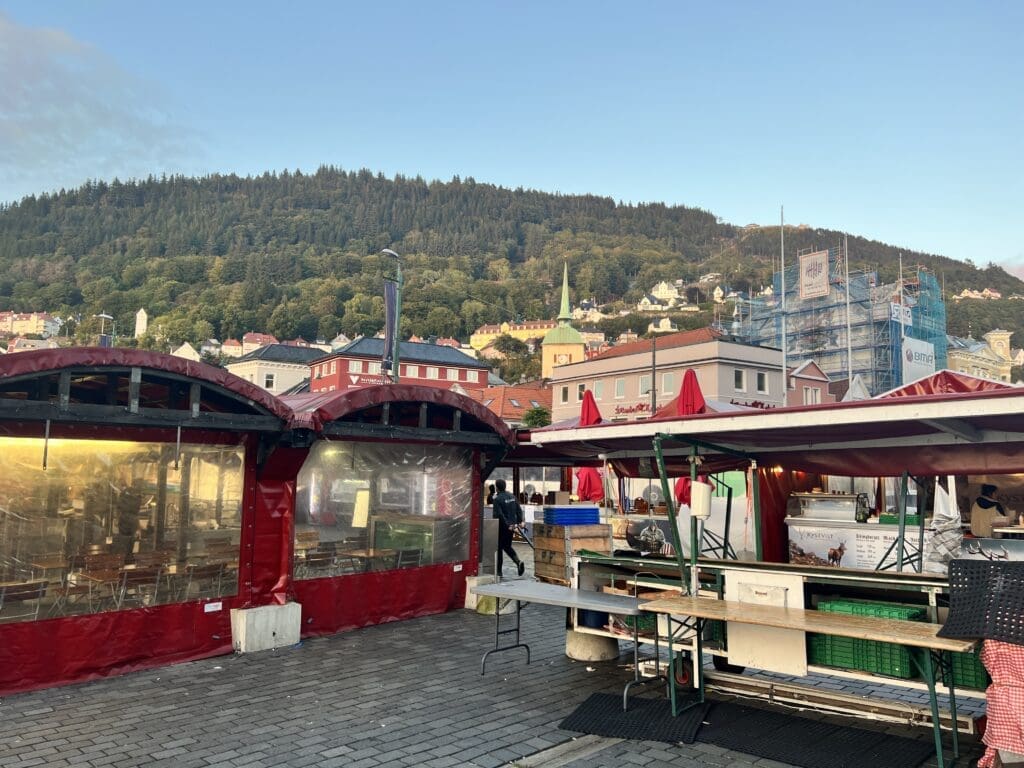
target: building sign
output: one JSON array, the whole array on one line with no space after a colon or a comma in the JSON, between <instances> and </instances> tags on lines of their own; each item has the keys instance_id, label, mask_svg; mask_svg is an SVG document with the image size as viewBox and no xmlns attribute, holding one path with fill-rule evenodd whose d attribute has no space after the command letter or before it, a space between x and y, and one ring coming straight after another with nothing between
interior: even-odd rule
<instances>
[{"instance_id":1,"label":"building sign","mask_svg":"<svg viewBox=\"0 0 1024 768\"><path fill-rule=\"evenodd\" d=\"M613 412L618 415L623 415L643 413L649 413L651 410L650 402L644 403L636 403L628 406L620 405L616 405Z\"/></svg>"},{"instance_id":2,"label":"building sign","mask_svg":"<svg viewBox=\"0 0 1024 768\"><path fill-rule=\"evenodd\" d=\"M827 296L829 292L828 259L828 251L819 251L800 256L799 297L805 299Z\"/></svg>"},{"instance_id":3,"label":"building sign","mask_svg":"<svg viewBox=\"0 0 1024 768\"><path fill-rule=\"evenodd\" d=\"M935 357L934 344L907 337L902 342L902 383L907 384L929 375L935 372Z\"/></svg>"},{"instance_id":4,"label":"building sign","mask_svg":"<svg viewBox=\"0 0 1024 768\"><path fill-rule=\"evenodd\" d=\"M890 317L893 322L900 323L902 318L902 325L906 328L913 327L911 307L907 305L903 305L896 303L890 303Z\"/></svg>"}]
</instances>

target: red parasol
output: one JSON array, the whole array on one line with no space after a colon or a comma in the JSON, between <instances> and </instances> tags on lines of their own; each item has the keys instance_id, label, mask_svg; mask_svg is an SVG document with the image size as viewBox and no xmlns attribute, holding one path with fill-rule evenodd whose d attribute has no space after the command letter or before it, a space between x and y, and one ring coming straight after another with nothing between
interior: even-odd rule
<instances>
[{"instance_id":1,"label":"red parasol","mask_svg":"<svg viewBox=\"0 0 1024 768\"><path fill-rule=\"evenodd\" d=\"M589 389L584 392L578 426L582 428L597 425L602 423L602 418L592 392Z\"/></svg>"},{"instance_id":2,"label":"red parasol","mask_svg":"<svg viewBox=\"0 0 1024 768\"><path fill-rule=\"evenodd\" d=\"M577 481L577 489L576 494L581 501L601 501L604 497L603 484L598 469L591 467L581 467L576 471ZM592 392L588 389L584 393L578 427L585 427L592 426L602 423L602 418Z\"/></svg>"},{"instance_id":3,"label":"red parasol","mask_svg":"<svg viewBox=\"0 0 1024 768\"><path fill-rule=\"evenodd\" d=\"M704 413L707 411L707 405L695 373L693 369L686 369L680 392L675 401L675 415L679 417ZM674 495L678 504L690 505L691 497L691 478L687 476L677 479L674 489ZM696 479L701 482L709 482L706 475L700 474Z\"/></svg>"},{"instance_id":4,"label":"red parasol","mask_svg":"<svg viewBox=\"0 0 1024 768\"><path fill-rule=\"evenodd\" d=\"M676 412L678 416L685 416L706 413L707 405L696 376L694 369L687 369L685 372L680 393L676 401Z\"/></svg>"},{"instance_id":5,"label":"red parasol","mask_svg":"<svg viewBox=\"0 0 1024 768\"><path fill-rule=\"evenodd\" d=\"M604 497L604 492L601 477L599 472L596 468L590 467L582 467L576 470L577 484L576 494L580 501L601 501Z\"/></svg>"},{"instance_id":6,"label":"red parasol","mask_svg":"<svg viewBox=\"0 0 1024 768\"><path fill-rule=\"evenodd\" d=\"M677 479L674 488L674 495L677 502L682 505L690 506L691 498L691 487L692 483L689 477L684 476ZM716 484L705 474L698 474L697 478L697 482L702 482L711 485L713 490Z\"/></svg>"}]
</instances>

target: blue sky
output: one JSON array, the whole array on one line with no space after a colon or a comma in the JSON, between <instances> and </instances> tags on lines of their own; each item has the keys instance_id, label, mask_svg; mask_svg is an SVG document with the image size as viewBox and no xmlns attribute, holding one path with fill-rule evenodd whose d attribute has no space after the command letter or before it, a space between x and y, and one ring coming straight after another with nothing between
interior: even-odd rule
<instances>
[{"instance_id":1,"label":"blue sky","mask_svg":"<svg viewBox=\"0 0 1024 768\"><path fill-rule=\"evenodd\" d=\"M249 174L330 164L430 179L472 176L480 182L566 193L595 193L626 202L659 201L705 208L732 224L776 224L783 204L787 222L837 229L918 250L986 263L1024 266L1024 45L1024 2L862 2L506 2L174 2L0 0L0 201L78 184L89 178L136 177L165 172Z\"/></svg>"}]
</instances>

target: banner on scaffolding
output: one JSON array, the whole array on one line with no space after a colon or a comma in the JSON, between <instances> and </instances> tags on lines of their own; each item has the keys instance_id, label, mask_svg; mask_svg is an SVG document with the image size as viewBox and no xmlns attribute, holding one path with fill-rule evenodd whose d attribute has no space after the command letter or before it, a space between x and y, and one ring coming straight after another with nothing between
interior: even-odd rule
<instances>
[{"instance_id":1,"label":"banner on scaffolding","mask_svg":"<svg viewBox=\"0 0 1024 768\"><path fill-rule=\"evenodd\" d=\"M905 336L902 343L902 383L907 384L929 375L935 372L935 356L933 344Z\"/></svg>"},{"instance_id":2,"label":"banner on scaffolding","mask_svg":"<svg viewBox=\"0 0 1024 768\"><path fill-rule=\"evenodd\" d=\"M799 295L801 299L806 299L827 296L829 292L828 251L820 251L800 256L800 268Z\"/></svg>"}]
</instances>

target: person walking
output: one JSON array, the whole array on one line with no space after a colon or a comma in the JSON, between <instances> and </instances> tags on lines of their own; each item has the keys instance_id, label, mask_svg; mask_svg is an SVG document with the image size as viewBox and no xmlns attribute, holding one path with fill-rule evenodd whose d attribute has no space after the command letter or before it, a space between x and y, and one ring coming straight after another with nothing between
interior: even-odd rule
<instances>
[{"instance_id":1,"label":"person walking","mask_svg":"<svg viewBox=\"0 0 1024 768\"><path fill-rule=\"evenodd\" d=\"M519 557L512 546L514 529L524 521L523 511L520 505L512 493L506 491L506 484L504 479L498 479L495 484L496 492L493 497L492 506L493 517L499 521L498 532L497 575L501 576L503 563L503 555L507 554L516 565L519 577L525 573L525 564Z\"/></svg>"}]
</instances>

